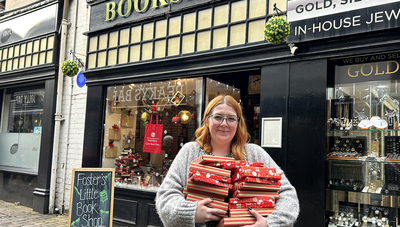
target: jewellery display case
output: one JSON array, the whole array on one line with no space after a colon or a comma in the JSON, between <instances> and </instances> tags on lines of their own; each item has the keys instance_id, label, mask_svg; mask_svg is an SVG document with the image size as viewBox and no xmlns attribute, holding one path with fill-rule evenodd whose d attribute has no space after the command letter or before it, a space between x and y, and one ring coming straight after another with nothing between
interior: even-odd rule
<instances>
[{"instance_id":1,"label":"jewellery display case","mask_svg":"<svg viewBox=\"0 0 400 227\"><path fill-rule=\"evenodd\" d=\"M398 119L399 111L399 94L397 90L397 80L395 81L364 82L345 84L336 84L332 87L327 89L327 103L328 109L327 113L326 164L326 226L333 227L380 226L387 227L400 227L399 217L400 205L400 132Z\"/></svg>"}]
</instances>

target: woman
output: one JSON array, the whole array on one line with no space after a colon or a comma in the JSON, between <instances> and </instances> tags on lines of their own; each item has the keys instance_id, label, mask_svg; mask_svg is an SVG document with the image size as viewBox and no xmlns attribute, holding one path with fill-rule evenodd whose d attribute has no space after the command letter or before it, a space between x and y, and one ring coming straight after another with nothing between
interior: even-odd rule
<instances>
[{"instance_id":1,"label":"woman","mask_svg":"<svg viewBox=\"0 0 400 227\"><path fill-rule=\"evenodd\" d=\"M248 162L263 162L265 167L276 168L277 173L281 173L281 189L279 192L279 198L275 203L276 210L266 218L263 217L254 210L250 210L251 214L256 218L256 223L250 227L288 227L292 226L297 218L299 211L299 204L295 188L291 185L281 169L263 149L257 145L247 143L249 136L247 132L246 126L241 107L232 96L225 95L220 95L213 99L208 105L205 111L202 127L196 130L196 141L187 143L183 146L174 160L164 180L157 193L156 200L156 205L157 211L163 223L167 227L181 227L206 226L210 226L210 223L216 223L222 219L218 216L227 213L221 209L209 208L205 205L212 202L212 198L196 202L186 201L183 195L183 190L186 186L188 178L189 168L191 161L202 155L209 155L233 157L237 160L245 160Z\"/></svg>"}]
</instances>

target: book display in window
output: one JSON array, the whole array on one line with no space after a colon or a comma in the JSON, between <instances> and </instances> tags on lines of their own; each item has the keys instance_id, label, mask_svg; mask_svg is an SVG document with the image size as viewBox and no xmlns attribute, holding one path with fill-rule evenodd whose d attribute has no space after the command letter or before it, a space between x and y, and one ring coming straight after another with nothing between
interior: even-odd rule
<instances>
[{"instance_id":1,"label":"book display in window","mask_svg":"<svg viewBox=\"0 0 400 227\"><path fill-rule=\"evenodd\" d=\"M128 149L124 149L119 157L115 159L115 164L116 168L115 173L115 177L116 181L128 183L132 183L132 178L135 178L133 182L133 183L137 184L137 180L138 180L137 176L140 176L143 171L139 168L144 165L144 164L140 155L138 154L134 154L132 150L133 149L126 150Z\"/></svg>"}]
</instances>

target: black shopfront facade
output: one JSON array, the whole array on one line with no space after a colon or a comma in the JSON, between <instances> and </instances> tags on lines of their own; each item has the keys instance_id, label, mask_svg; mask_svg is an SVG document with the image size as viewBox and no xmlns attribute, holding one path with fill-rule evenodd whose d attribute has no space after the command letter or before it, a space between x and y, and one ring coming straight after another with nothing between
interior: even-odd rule
<instances>
[{"instance_id":1,"label":"black shopfront facade","mask_svg":"<svg viewBox=\"0 0 400 227\"><path fill-rule=\"evenodd\" d=\"M258 32L252 33L259 23L265 23L272 15L271 2L264 1L266 9L263 13L253 12L252 1L209 2L197 1L180 8L179 4L188 4L183 1L157 10L172 10L167 14L160 15L152 8L142 15L149 13L148 17L140 18L131 5L131 13L122 14L130 7L126 3L125 10L118 11L118 1L100 1L91 5L92 11L88 45L86 78L88 87L83 159L83 167L106 167L106 158L119 159L124 151L121 147L116 155L104 156L111 148L109 144L109 128L113 123L107 123L117 112L114 108L123 103L120 94L124 94L123 99L138 94L139 111L132 110L133 116L138 115L138 123L132 127L135 140L139 146L131 146L140 152L140 139L137 133L141 131L143 107L143 98L154 83L158 90L166 83L187 80L198 80L200 85L194 90L201 97L193 117L200 116L206 102L214 95L224 93L222 90L209 89L211 81L217 81L227 87L230 92L239 89L238 99L245 110L250 132L257 131L252 137L259 138L263 126L253 124L257 112L257 122L264 118L282 117L282 148L264 148L282 168L297 191L301 209L296 226L323 226L327 224L326 191L327 118L329 110L327 103L327 88L335 84L335 68L338 59L398 51L400 47L398 39L398 21L392 22L386 28L335 34L323 37L313 36L293 36L294 30L288 40L296 44L299 49L298 55L292 55L287 45L271 45L263 39L257 40ZM129 187L130 182L121 177L121 181L115 189L114 212L114 221L116 225L127 226L162 226L155 209L155 191L136 187ZM169 153L167 148L162 147L172 157L179 149L180 144L191 140L192 134L180 141L178 136L172 135L178 146ZM231 15L240 15L237 10L246 6L244 18L235 18ZM251 83L259 79L258 91L253 93ZM162 121L166 128L172 117L163 115ZM135 94L134 86L141 86L149 88ZM149 95L151 101L153 97L155 105L159 103L160 95ZM225 14L225 5L227 13L226 24L218 15ZM122 130L121 146L127 146L123 138L125 134ZM394 9L399 9L399 3L388 4ZM207 14L211 24L205 25L198 20L207 21ZM134 90L132 94L125 93L128 86ZM123 116L125 110L121 110L116 120ZM123 130L122 120L115 123ZM162 96L171 98L177 90L173 90L170 95ZM190 30L191 18L193 16L194 27ZM189 93L182 92L186 98L190 97L191 87ZM240 31L244 32L243 40L239 37ZM99 14L108 12L101 20ZM223 35L225 42L217 39ZM193 133L192 129L188 126L189 134ZM128 105L125 111L132 112ZM260 145L260 140L252 140ZM174 30L179 23L178 32ZM122 34L128 35L127 41ZM173 111L167 108L162 111ZM282 9L287 6L277 6ZM113 144L119 144L116 139ZM150 155L147 160L152 160ZM205 39L207 44L202 43Z\"/></svg>"},{"instance_id":2,"label":"black shopfront facade","mask_svg":"<svg viewBox=\"0 0 400 227\"><path fill-rule=\"evenodd\" d=\"M59 40L58 31L61 21L62 4L58 1L44 1L39 3L31 4L25 8L18 11L2 17L0 25L2 37L0 46L1 54L0 92L2 107L1 122L1 130L0 199L6 201L33 208L36 212L49 213L49 200L54 131L54 115L55 111L59 53Z\"/></svg>"}]
</instances>

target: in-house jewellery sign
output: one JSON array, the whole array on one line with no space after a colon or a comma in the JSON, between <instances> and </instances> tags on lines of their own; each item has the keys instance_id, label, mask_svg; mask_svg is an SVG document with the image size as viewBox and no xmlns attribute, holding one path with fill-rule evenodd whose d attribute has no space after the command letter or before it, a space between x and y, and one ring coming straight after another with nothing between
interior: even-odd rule
<instances>
[{"instance_id":1,"label":"in-house jewellery sign","mask_svg":"<svg viewBox=\"0 0 400 227\"><path fill-rule=\"evenodd\" d=\"M110 0L108 1L102 1L91 5L90 26L90 31L94 31L101 30L125 23L129 23L173 12L192 7L212 1L213 0Z\"/></svg>"},{"instance_id":2,"label":"in-house jewellery sign","mask_svg":"<svg viewBox=\"0 0 400 227\"><path fill-rule=\"evenodd\" d=\"M309 0L288 0L287 17L291 25L291 32L288 38L288 42L295 42L332 37L336 36L360 33L364 32L400 27L399 19L400 15L400 0Z\"/></svg>"}]
</instances>

